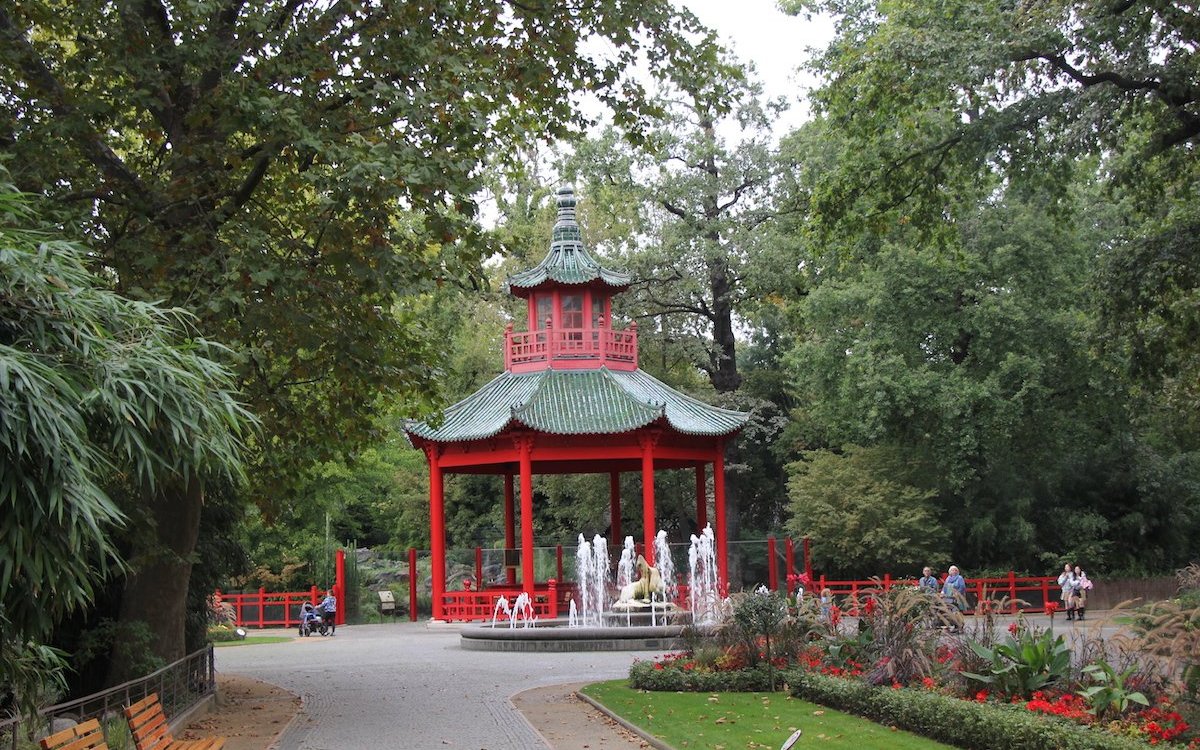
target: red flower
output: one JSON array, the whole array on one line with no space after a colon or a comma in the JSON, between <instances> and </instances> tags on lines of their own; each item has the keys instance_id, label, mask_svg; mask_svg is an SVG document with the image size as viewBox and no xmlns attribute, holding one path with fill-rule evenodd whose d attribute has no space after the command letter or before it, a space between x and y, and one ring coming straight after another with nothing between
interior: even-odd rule
<instances>
[{"instance_id":1,"label":"red flower","mask_svg":"<svg viewBox=\"0 0 1200 750\"><path fill-rule=\"evenodd\" d=\"M1012 636L1016 637L1020 629L1019 625L1015 620L1008 625L1008 630Z\"/></svg>"},{"instance_id":2,"label":"red flower","mask_svg":"<svg viewBox=\"0 0 1200 750\"><path fill-rule=\"evenodd\" d=\"M840 622L842 613L840 608L835 605L830 608L830 623L836 628Z\"/></svg>"},{"instance_id":3,"label":"red flower","mask_svg":"<svg viewBox=\"0 0 1200 750\"><path fill-rule=\"evenodd\" d=\"M1060 606L1057 602L1049 601L1045 603L1044 609L1045 613L1051 615L1051 616L1059 610Z\"/></svg>"},{"instance_id":4,"label":"red flower","mask_svg":"<svg viewBox=\"0 0 1200 750\"><path fill-rule=\"evenodd\" d=\"M974 700L980 703L984 703L988 700L989 696L989 692L985 689L980 691L975 695Z\"/></svg>"}]
</instances>

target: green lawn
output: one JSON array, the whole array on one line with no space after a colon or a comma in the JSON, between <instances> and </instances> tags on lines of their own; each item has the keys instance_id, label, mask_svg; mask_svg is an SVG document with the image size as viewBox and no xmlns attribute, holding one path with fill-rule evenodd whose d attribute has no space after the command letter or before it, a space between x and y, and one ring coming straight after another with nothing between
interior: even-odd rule
<instances>
[{"instance_id":1,"label":"green lawn","mask_svg":"<svg viewBox=\"0 0 1200 750\"><path fill-rule=\"evenodd\" d=\"M214 647L227 647L243 645L276 643L293 641L293 637L287 636L248 636L244 639L225 641L218 641L213 643Z\"/></svg>"},{"instance_id":2,"label":"green lawn","mask_svg":"<svg viewBox=\"0 0 1200 750\"><path fill-rule=\"evenodd\" d=\"M905 732L894 730L861 718L795 699L783 693L699 693L643 692L628 688L626 679L591 684L581 691L620 717L650 733L674 748L709 748L713 750L740 750L744 748L768 748L775 750L798 728L803 729L803 736L795 748L922 750L952 747Z\"/></svg>"}]
</instances>

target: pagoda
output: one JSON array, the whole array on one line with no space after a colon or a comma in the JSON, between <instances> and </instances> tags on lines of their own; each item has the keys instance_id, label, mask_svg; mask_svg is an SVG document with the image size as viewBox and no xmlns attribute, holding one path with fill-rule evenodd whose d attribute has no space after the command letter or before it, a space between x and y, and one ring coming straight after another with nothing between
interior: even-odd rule
<instances>
[{"instance_id":1,"label":"pagoda","mask_svg":"<svg viewBox=\"0 0 1200 750\"><path fill-rule=\"evenodd\" d=\"M548 582L537 583L534 573L534 476L540 474L608 473L610 480L611 541L621 540L620 473L640 470L642 477L643 554L652 565L656 531L654 473L660 469L694 469L696 480L696 526L707 525L707 468L712 465L715 546L720 585L727 588L724 461L725 443L747 422L748 414L715 407L676 391L638 368L637 323L621 331L612 328L611 298L630 287L631 275L603 267L584 246L576 216L574 189L565 186L557 191L557 216L548 253L538 265L508 278L509 292L527 302L527 330L517 331L510 322L505 331L503 372L471 396L447 408L440 423L410 422L405 428L413 444L424 451L429 466L430 528L434 619L469 611L490 617L495 591L446 592L443 476L449 472L503 475L506 548L519 551L519 564L509 570L509 584L517 585L515 567L520 567L520 590L536 601L545 601ZM519 486L520 541L516 536L516 482ZM476 600L474 608L461 609L464 597Z\"/></svg>"}]
</instances>

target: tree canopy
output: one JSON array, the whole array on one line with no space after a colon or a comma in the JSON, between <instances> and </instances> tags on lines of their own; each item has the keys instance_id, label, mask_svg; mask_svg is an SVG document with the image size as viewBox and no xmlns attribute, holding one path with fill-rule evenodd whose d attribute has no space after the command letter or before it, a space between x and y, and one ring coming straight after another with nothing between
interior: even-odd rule
<instances>
[{"instance_id":1,"label":"tree canopy","mask_svg":"<svg viewBox=\"0 0 1200 750\"><path fill-rule=\"evenodd\" d=\"M229 355L225 348L194 336L190 313L123 298L85 268L86 251L42 225L30 199L0 185L0 410L5 415L0 433L0 650L0 682L28 698L37 697L18 668L27 642L44 643L59 620L92 603L96 584L119 565L112 533L125 519L108 492L117 477L132 485L152 487L193 475L241 476L241 442L252 421L232 392L232 375L220 361Z\"/></svg>"}]
</instances>

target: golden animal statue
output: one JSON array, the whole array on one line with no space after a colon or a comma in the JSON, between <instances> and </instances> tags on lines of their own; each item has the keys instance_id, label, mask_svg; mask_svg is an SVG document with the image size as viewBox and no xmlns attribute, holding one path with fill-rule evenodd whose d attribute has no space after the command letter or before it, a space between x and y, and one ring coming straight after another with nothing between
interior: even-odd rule
<instances>
[{"instance_id":1,"label":"golden animal statue","mask_svg":"<svg viewBox=\"0 0 1200 750\"><path fill-rule=\"evenodd\" d=\"M622 587L616 604L627 604L637 601L649 602L655 593L661 597L665 591L664 583L657 568L650 566L643 556L639 555L636 563L639 574L639 578Z\"/></svg>"}]
</instances>

